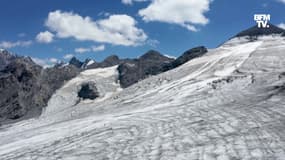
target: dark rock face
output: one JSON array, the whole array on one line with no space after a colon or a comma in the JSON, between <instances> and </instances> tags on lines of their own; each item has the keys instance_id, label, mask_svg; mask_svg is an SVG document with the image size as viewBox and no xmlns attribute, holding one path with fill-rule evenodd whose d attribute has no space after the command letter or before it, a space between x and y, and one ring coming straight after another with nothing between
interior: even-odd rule
<instances>
[{"instance_id":1,"label":"dark rock face","mask_svg":"<svg viewBox=\"0 0 285 160\"><path fill-rule=\"evenodd\" d=\"M187 51L181 56L174 60L174 59L169 58L162 55L158 52L154 51L150 51L145 54L138 59L128 61L119 65L118 69L119 73L119 78L121 86L124 88L128 87L136 83L140 80L144 79L151 75L156 75L163 72L173 69L193 59L201 56L207 53L207 49L203 46L193 48Z\"/></svg>"},{"instance_id":2,"label":"dark rock face","mask_svg":"<svg viewBox=\"0 0 285 160\"><path fill-rule=\"evenodd\" d=\"M54 92L62 86L63 86L65 82L75 77L80 73L80 69L72 65L68 65L66 66L56 66L52 68L47 68L43 70L41 76L39 80L41 87L38 97L40 97L41 105L42 106L46 106L48 101L51 97Z\"/></svg>"},{"instance_id":3,"label":"dark rock face","mask_svg":"<svg viewBox=\"0 0 285 160\"><path fill-rule=\"evenodd\" d=\"M90 82L82 84L81 88L78 93L78 97L79 97L85 100L85 99L89 99L93 100L97 98L98 96L99 98L99 93L96 87L96 84L93 82Z\"/></svg>"},{"instance_id":4,"label":"dark rock face","mask_svg":"<svg viewBox=\"0 0 285 160\"><path fill-rule=\"evenodd\" d=\"M163 67L163 71L167 71L175 68L195 58L202 56L206 53L208 52L206 48L203 46L198 46L200 47L196 47L189 50L185 52L179 57L176 59L171 63L167 64L164 66Z\"/></svg>"},{"instance_id":5,"label":"dark rock face","mask_svg":"<svg viewBox=\"0 0 285 160\"><path fill-rule=\"evenodd\" d=\"M49 99L55 91L63 85L65 81L69 80L74 77L80 72L79 69L72 65L62 66L58 65L52 68L43 69L42 67L36 64L28 57L19 57L15 56L6 66L0 73L0 123L7 122L14 120L18 120L32 117L40 115L42 108L46 106Z\"/></svg>"},{"instance_id":6,"label":"dark rock face","mask_svg":"<svg viewBox=\"0 0 285 160\"><path fill-rule=\"evenodd\" d=\"M12 60L16 58L15 56L10 54L7 50L0 50L0 71L4 69Z\"/></svg>"},{"instance_id":7,"label":"dark rock face","mask_svg":"<svg viewBox=\"0 0 285 160\"><path fill-rule=\"evenodd\" d=\"M86 67L86 69L90 69L101 68L109 67L120 64L123 60L119 59L119 57L115 55L112 55L108 57L103 61L98 63L99 62L96 62Z\"/></svg>"},{"instance_id":8,"label":"dark rock face","mask_svg":"<svg viewBox=\"0 0 285 160\"><path fill-rule=\"evenodd\" d=\"M91 69L90 66L97 66L98 64L96 61L91 59L87 58L83 63L81 67L83 69ZM90 62L92 61L93 61L91 65Z\"/></svg>"},{"instance_id":9,"label":"dark rock face","mask_svg":"<svg viewBox=\"0 0 285 160\"><path fill-rule=\"evenodd\" d=\"M121 61L117 55L112 55L108 57L102 62L101 62L100 66L101 68L115 66L113 65L118 65Z\"/></svg>"},{"instance_id":10,"label":"dark rock face","mask_svg":"<svg viewBox=\"0 0 285 160\"><path fill-rule=\"evenodd\" d=\"M270 27L268 28L258 28L258 26L257 25L250 28L239 33L235 36L233 37L240 37L247 36L254 37L263 35L280 34L284 36L285 36L285 30L278 27L272 24L269 24Z\"/></svg>"},{"instance_id":11,"label":"dark rock face","mask_svg":"<svg viewBox=\"0 0 285 160\"><path fill-rule=\"evenodd\" d=\"M17 58L3 69L0 78L0 95L1 93L0 102L0 120L13 119L17 119L27 115L27 116L33 114L32 112L36 112L40 111L39 106L37 94L41 87L38 82L41 72L42 68L34 63L32 61L30 58Z\"/></svg>"},{"instance_id":12,"label":"dark rock face","mask_svg":"<svg viewBox=\"0 0 285 160\"><path fill-rule=\"evenodd\" d=\"M159 52L151 50L139 58L137 59L132 60L128 60L123 63L119 65L118 69L119 73L119 78L121 86L124 88L128 87L136 83L140 80L144 79L151 75L155 75L160 73L163 72L163 66L172 62L174 59L169 58L160 54Z\"/></svg>"},{"instance_id":13,"label":"dark rock face","mask_svg":"<svg viewBox=\"0 0 285 160\"><path fill-rule=\"evenodd\" d=\"M75 57L72 57L70 61L69 60L69 64L74 66L78 68L81 68L83 64L83 62L82 62Z\"/></svg>"}]
</instances>

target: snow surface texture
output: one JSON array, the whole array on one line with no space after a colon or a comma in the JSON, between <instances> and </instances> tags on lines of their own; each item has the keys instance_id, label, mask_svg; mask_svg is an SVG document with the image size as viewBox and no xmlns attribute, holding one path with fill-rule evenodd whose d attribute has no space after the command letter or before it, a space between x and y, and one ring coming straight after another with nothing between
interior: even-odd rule
<instances>
[{"instance_id":1,"label":"snow surface texture","mask_svg":"<svg viewBox=\"0 0 285 160\"><path fill-rule=\"evenodd\" d=\"M69 82L52 97L46 110L40 118L28 120L7 126L2 126L0 130L0 159L50 159L70 159L95 160L118 159L127 160L131 159L192 160L202 159L206 160L249 159L262 159L267 160L274 159L285 160L285 103L284 99L285 93L285 40L280 37L264 37L254 42L246 42L241 39L234 39L218 48L212 50L204 56L193 60L171 71L144 80L124 90L118 92L119 87L116 82L116 74L115 67L111 68L86 71ZM88 80L95 80L98 85L103 85L99 89L104 96L94 101L77 102L75 95L78 85Z\"/></svg>"}]
</instances>

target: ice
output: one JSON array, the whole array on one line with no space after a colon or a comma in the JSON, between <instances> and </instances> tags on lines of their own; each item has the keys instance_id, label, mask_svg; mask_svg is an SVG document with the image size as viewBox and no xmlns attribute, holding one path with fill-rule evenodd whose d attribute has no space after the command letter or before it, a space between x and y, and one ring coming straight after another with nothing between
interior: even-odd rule
<instances>
[{"instance_id":1,"label":"ice","mask_svg":"<svg viewBox=\"0 0 285 160\"><path fill-rule=\"evenodd\" d=\"M284 91L281 86L285 84L285 53L284 38L276 36L267 36L252 42L245 38L233 39L218 48L210 50L206 55L195 59L177 68L159 75L150 77L126 89L121 89L118 83L116 66L110 68L89 70L82 73L77 77L68 82L54 94L41 117L20 122L12 125L2 126L0 132L0 159L94 159L98 160L109 159L153 159L172 160L185 159L189 160L206 159L284 159L285 151L285 125L284 121L285 113ZM103 95L93 101L77 101L76 92L81 84L88 81L93 81L98 84L99 92Z\"/></svg>"}]
</instances>

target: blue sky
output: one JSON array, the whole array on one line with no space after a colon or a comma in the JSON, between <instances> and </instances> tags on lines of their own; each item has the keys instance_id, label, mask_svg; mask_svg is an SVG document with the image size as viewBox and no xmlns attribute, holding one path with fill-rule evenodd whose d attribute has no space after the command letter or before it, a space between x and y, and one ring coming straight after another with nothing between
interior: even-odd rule
<instances>
[{"instance_id":1,"label":"blue sky","mask_svg":"<svg viewBox=\"0 0 285 160\"><path fill-rule=\"evenodd\" d=\"M100 61L109 55L116 54L123 58L129 57L131 58L139 56L151 49L157 50L164 54L175 56L179 56L186 50L196 46L203 45L209 48L214 48L225 41L238 32L255 24L252 16L256 13L262 13L271 14L271 23L278 25L285 22L285 0L251 0L175 0L83 0L50 0L46 1L32 0L18 1L20 0L1 0L0 19L0 46L20 55L30 56L35 58L41 63L50 63L60 60L67 60L73 55L82 60L86 58L92 58Z\"/></svg>"}]
</instances>

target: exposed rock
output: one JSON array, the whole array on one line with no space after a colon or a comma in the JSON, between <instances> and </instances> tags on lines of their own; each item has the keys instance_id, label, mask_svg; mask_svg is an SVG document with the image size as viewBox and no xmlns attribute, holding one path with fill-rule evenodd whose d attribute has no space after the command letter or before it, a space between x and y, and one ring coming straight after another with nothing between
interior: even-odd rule
<instances>
[{"instance_id":1,"label":"exposed rock","mask_svg":"<svg viewBox=\"0 0 285 160\"><path fill-rule=\"evenodd\" d=\"M31 58L27 57L21 57L15 56L11 60L6 66L0 73L0 123L7 122L10 120L15 120L32 117L40 115L42 108L46 106L49 99L55 91L63 85L65 81L69 80L77 75L81 71L73 65L56 65L55 67L51 68L44 69L40 66L34 63ZM7 52L7 56L9 57L9 52Z\"/></svg>"},{"instance_id":2,"label":"exposed rock","mask_svg":"<svg viewBox=\"0 0 285 160\"><path fill-rule=\"evenodd\" d=\"M81 68L83 64L83 62L82 62L75 57L72 57L70 61L69 60L69 64L74 66L78 68Z\"/></svg>"},{"instance_id":3,"label":"exposed rock","mask_svg":"<svg viewBox=\"0 0 285 160\"><path fill-rule=\"evenodd\" d=\"M41 88L38 96L40 99L41 103L40 103L42 107L46 106L48 101L54 92L62 86L67 81L75 77L80 73L80 69L73 65L67 65L65 66L56 66L52 68L46 68L46 69L42 71L42 74L39 80L40 85L41 83Z\"/></svg>"},{"instance_id":4,"label":"exposed rock","mask_svg":"<svg viewBox=\"0 0 285 160\"><path fill-rule=\"evenodd\" d=\"M196 47L189 50L183 53L181 56L176 59L171 63L167 64L164 66L163 67L163 71L167 71L175 68L187 62L188 62L188 61L201 56L205 54L206 52L207 54L207 50L206 47L202 46L198 46L200 47Z\"/></svg>"},{"instance_id":5,"label":"exposed rock","mask_svg":"<svg viewBox=\"0 0 285 160\"><path fill-rule=\"evenodd\" d=\"M7 50L1 49L0 50L0 71L4 69L12 60L16 58L14 55L10 54Z\"/></svg>"},{"instance_id":6,"label":"exposed rock","mask_svg":"<svg viewBox=\"0 0 285 160\"><path fill-rule=\"evenodd\" d=\"M97 62L96 61L89 58L87 58L83 63L81 67L83 69L90 69L90 66L97 66Z\"/></svg>"},{"instance_id":7,"label":"exposed rock","mask_svg":"<svg viewBox=\"0 0 285 160\"><path fill-rule=\"evenodd\" d=\"M37 96L40 89L40 85L38 82L41 72L42 68L34 63L30 58L22 58L22 57L14 60L3 69L0 78L0 92L1 96L0 101L0 115L1 119L0 121L8 119L16 119L20 118L24 116L29 116L33 114L40 111L39 104L37 100L38 98Z\"/></svg>"},{"instance_id":8,"label":"exposed rock","mask_svg":"<svg viewBox=\"0 0 285 160\"><path fill-rule=\"evenodd\" d=\"M239 33L235 36L233 37L241 37L245 36L254 37L263 35L280 34L284 36L285 36L285 30L278 27L272 24L269 24L269 28L258 28L258 26L256 25L250 28Z\"/></svg>"},{"instance_id":9,"label":"exposed rock","mask_svg":"<svg viewBox=\"0 0 285 160\"><path fill-rule=\"evenodd\" d=\"M90 69L101 68L110 67L116 65L117 65L123 62L124 60L119 59L119 57L115 55L112 55L108 57L103 61L98 63L96 62L87 66L86 69Z\"/></svg>"},{"instance_id":10,"label":"exposed rock","mask_svg":"<svg viewBox=\"0 0 285 160\"><path fill-rule=\"evenodd\" d=\"M163 55L156 51L151 50L139 58L133 60L129 60L119 65L118 69L119 73L119 78L121 86L124 88L128 87L136 83L140 80L144 79L151 75L155 75L160 73L163 72L163 66L172 62L174 59L169 58Z\"/></svg>"},{"instance_id":11,"label":"exposed rock","mask_svg":"<svg viewBox=\"0 0 285 160\"><path fill-rule=\"evenodd\" d=\"M187 51L181 56L176 59L174 59L161 55L159 52L151 50L142 56L138 59L136 59L123 63L118 67L120 84L124 88L128 87L136 83L140 80L144 79L151 75L156 75L163 72L173 69L193 59L201 56L207 53L207 49L203 46L193 48Z\"/></svg>"},{"instance_id":12,"label":"exposed rock","mask_svg":"<svg viewBox=\"0 0 285 160\"><path fill-rule=\"evenodd\" d=\"M98 96L99 98L99 93L96 87L96 84L93 82L87 82L89 83L85 83L81 85L81 88L78 93L78 97L82 98L83 99L89 99L93 100L97 98Z\"/></svg>"}]
</instances>

